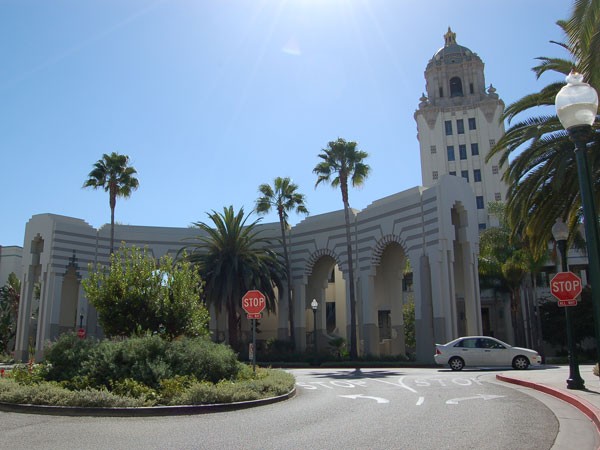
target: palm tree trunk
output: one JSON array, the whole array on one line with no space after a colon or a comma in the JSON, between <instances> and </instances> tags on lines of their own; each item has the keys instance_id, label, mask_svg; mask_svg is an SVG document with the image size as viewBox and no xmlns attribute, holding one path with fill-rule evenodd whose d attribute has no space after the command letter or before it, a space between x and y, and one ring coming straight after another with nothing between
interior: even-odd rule
<instances>
[{"instance_id":1,"label":"palm tree trunk","mask_svg":"<svg viewBox=\"0 0 600 450\"><path fill-rule=\"evenodd\" d=\"M356 311L356 301L354 281L354 277L353 258L350 228L348 193L347 181L345 180L340 182L344 206L345 223L345 227L347 246L349 283L350 305L350 358L355 360L358 356L357 347L357 332L356 328L357 324Z\"/></svg>"},{"instance_id":2,"label":"palm tree trunk","mask_svg":"<svg viewBox=\"0 0 600 450\"><path fill-rule=\"evenodd\" d=\"M294 312L294 301L292 295L292 289L291 270L288 251L287 245L287 241L285 232L284 219L282 212L283 211L279 211L280 224L283 247L284 252L284 256L286 267L287 288L288 302L288 314L290 338L291 343L293 350L295 347L295 335Z\"/></svg>"},{"instance_id":3,"label":"palm tree trunk","mask_svg":"<svg viewBox=\"0 0 600 450\"><path fill-rule=\"evenodd\" d=\"M111 212L111 220L110 243L110 255L112 255L114 251L114 214L116 203L116 190L111 184L109 195L109 201Z\"/></svg>"},{"instance_id":4,"label":"palm tree trunk","mask_svg":"<svg viewBox=\"0 0 600 450\"><path fill-rule=\"evenodd\" d=\"M238 333L238 329L237 310L236 306L233 301L229 300L227 308L228 318L228 325L229 345L236 351L240 351L239 344Z\"/></svg>"}]
</instances>

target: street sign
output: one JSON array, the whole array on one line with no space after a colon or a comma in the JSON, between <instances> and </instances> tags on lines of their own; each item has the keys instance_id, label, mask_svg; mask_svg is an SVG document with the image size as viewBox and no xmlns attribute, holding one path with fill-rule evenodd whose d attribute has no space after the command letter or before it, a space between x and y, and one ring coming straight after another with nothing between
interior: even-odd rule
<instances>
[{"instance_id":1,"label":"street sign","mask_svg":"<svg viewBox=\"0 0 600 450\"><path fill-rule=\"evenodd\" d=\"M260 291L256 290L249 290L242 298L242 307L246 313L251 314L257 314L261 313L264 309L266 305L266 300L264 295Z\"/></svg>"},{"instance_id":2,"label":"street sign","mask_svg":"<svg viewBox=\"0 0 600 450\"><path fill-rule=\"evenodd\" d=\"M81 339L84 339L86 337L86 333L84 328L79 328L77 331L77 337Z\"/></svg>"},{"instance_id":3,"label":"street sign","mask_svg":"<svg viewBox=\"0 0 600 450\"><path fill-rule=\"evenodd\" d=\"M257 313L253 314L247 313L247 319L261 319L262 317L262 313Z\"/></svg>"},{"instance_id":4,"label":"street sign","mask_svg":"<svg viewBox=\"0 0 600 450\"><path fill-rule=\"evenodd\" d=\"M558 299L558 306L576 306L577 302L576 298L581 294L582 288L582 280L576 275L570 271L568 272L560 272L555 275L550 282L551 295Z\"/></svg>"}]
</instances>

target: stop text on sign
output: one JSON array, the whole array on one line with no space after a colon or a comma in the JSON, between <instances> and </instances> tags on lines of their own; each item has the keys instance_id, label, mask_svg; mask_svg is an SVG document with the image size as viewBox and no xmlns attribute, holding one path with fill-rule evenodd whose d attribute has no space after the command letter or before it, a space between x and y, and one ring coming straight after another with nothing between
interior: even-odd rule
<instances>
[{"instance_id":1,"label":"stop text on sign","mask_svg":"<svg viewBox=\"0 0 600 450\"><path fill-rule=\"evenodd\" d=\"M552 282L552 289L556 291L566 291L571 292L579 290L581 287L581 280L567 280L565 281L556 281Z\"/></svg>"},{"instance_id":2,"label":"stop text on sign","mask_svg":"<svg viewBox=\"0 0 600 450\"><path fill-rule=\"evenodd\" d=\"M264 295L260 291L256 290L249 290L242 298L242 308L249 314L257 314L263 311L266 305L266 300Z\"/></svg>"}]
</instances>

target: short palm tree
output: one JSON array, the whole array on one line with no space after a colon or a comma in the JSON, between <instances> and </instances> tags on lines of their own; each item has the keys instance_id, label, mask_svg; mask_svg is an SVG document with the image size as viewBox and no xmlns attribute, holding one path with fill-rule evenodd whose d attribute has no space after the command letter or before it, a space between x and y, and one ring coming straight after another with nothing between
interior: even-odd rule
<instances>
[{"instance_id":1,"label":"short palm tree","mask_svg":"<svg viewBox=\"0 0 600 450\"><path fill-rule=\"evenodd\" d=\"M305 196L297 191L299 187L288 177L283 178L278 177L273 180L273 186L266 184L259 185L259 191L261 195L256 202L256 212L259 214L267 214L273 209L277 210L280 226L286 273L288 304L289 311L288 314L290 340L293 347L295 344L294 303L292 288L291 270L289 258L288 243L286 237L286 231L289 227L288 220L288 212L293 211L299 214L309 214L305 204Z\"/></svg>"},{"instance_id":2,"label":"short palm tree","mask_svg":"<svg viewBox=\"0 0 600 450\"><path fill-rule=\"evenodd\" d=\"M505 174L505 181L509 184L508 199L508 218L515 233L522 233L528 237L538 255L543 254L551 237L551 228L556 218L564 218L573 232L581 220L581 206L576 164L572 144L555 114L542 114L512 124L505 134L490 151L488 159L497 154L501 154L501 163L507 163L512 159ZM585 80L600 91L600 3L596 0L575 0L570 20L556 22L566 35L566 43L553 42L569 52L570 59L539 57L541 63L532 69L538 78L547 72L555 72L566 75L573 69L583 74ZM508 106L502 117L510 122L519 114L530 112L540 106L554 107L555 96L565 83L557 82L544 87L540 92L528 95ZM596 138L591 152L590 167L595 186L596 204L600 201L600 140Z\"/></svg>"},{"instance_id":3,"label":"short palm tree","mask_svg":"<svg viewBox=\"0 0 600 450\"><path fill-rule=\"evenodd\" d=\"M109 193L109 203L111 211L110 253L112 255L114 248L114 214L117 197L129 198L132 191L138 189L139 183L135 175L136 171L133 167L129 165L129 157L126 155L121 155L113 151L110 155L104 154L102 158L95 163L92 171L88 174L88 178L83 185L84 188L89 187L96 189L101 188Z\"/></svg>"},{"instance_id":4,"label":"short palm tree","mask_svg":"<svg viewBox=\"0 0 600 450\"><path fill-rule=\"evenodd\" d=\"M246 225L249 216L245 216L242 208L236 214L232 205L223 209L222 213L213 212L207 215L212 223L198 222L193 224L204 233L195 238L193 243L181 250L187 252L186 258L197 267L204 283L204 292L207 303L214 305L220 312L225 307L228 314L228 324L229 344L239 352L238 320L242 297L248 290L255 289L259 290L266 296L266 307L268 311L276 311L275 288L281 289L285 274L285 270L280 260L280 256L269 248L270 241L260 235L262 230L256 229L260 219Z\"/></svg>"},{"instance_id":5,"label":"short palm tree","mask_svg":"<svg viewBox=\"0 0 600 450\"><path fill-rule=\"evenodd\" d=\"M315 166L313 173L317 175L316 187L323 182L329 184L334 188L340 187L344 208L348 266L350 304L350 356L353 360L358 356L356 326L357 328L355 287L354 278L353 257L350 232L350 209L348 193L349 182L354 187L361 186L369 175L370 167L363 161L368 157L368 153L357 149L357 143L339 138L335 141L329 142L327 147L318 156L322 161Z\"/></svg>"}]
</instances>

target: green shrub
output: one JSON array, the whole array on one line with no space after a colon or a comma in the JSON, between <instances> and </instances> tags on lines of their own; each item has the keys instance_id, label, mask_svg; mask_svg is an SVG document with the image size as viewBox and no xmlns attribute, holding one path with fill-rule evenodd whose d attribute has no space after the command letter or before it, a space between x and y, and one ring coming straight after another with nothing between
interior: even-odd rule
<instances>
[{"instance_id":1,"label":"green shrub","mask_svg":"<svg viewBox=\"0 0 600 450\"><path fill-rule=\"evenodd\" d=\"M82 375L82 366L90 357L91 350L97 343L95 340L78 338L75 333L66 333L59 336L55 342L47 344L44 351L45 357L45 361L51 365L46 379L58 381L69 380Z\"/></svg>"},{"instance_id":2,"label":"green shrub","mask_svg":"<svg viewBox=\"0 0 600 450\"><path fill-rule=\"evenodd\" d=\"M127 378L127 379L111 382L111 392L116 395L124 397L130 397L143 400L146 404L155 404L158 398L157 392L153 389L131 378Z\"/></svg>"},{"instance_id":3,"label":"green shrub","mask_svg":"<svg viewBox=\"0 0 600 450\"><path fill-rule=\"evenodd\" d=\"M182 395L185 391L198 382L196 378L190 375L186 376L177 375L171 378L161 380L159 393L160 403L168 405L173 403L174 399Z\"/></svg>"},{"instance_id":4,"label":"green shrub","mask_svg":"<svg viewBox=\"0 0 600 450\"><path fill-rule=\"evenodd\" d=\"M121 340L106 340L101 342L93 348L88 359L83 365L83 374L87 376L93 386L109 388L114 381L124 380L129 378L153 388L159 388L161 378L170 378L173 374L164 358L170 342L156 336L133 337Z\"/></svg>"},{"instance_id":5,"label":"green shrub","mask_svg":"<svg viewBox=\"0 0 600 450\"><path fill-rule=\"evenodd\" d=\"M175 375L192 375L197 379L203 381L207 381L215 383L224 379L232 379L236 377L239 371L241 366L235 354L231 348L222 344L217 344L211 341L207 338L185 338L173 342L167 350L166 359L169 363Z\"/></svg>"},{"instance_id":6,"label":"green shrub","mask_svg":"<svg viewBox=\"0 0 600 450\"><path fill-rule=\"evenodd\" d=\"M64 388L54 382L48 382L32 385L23 385L16 382L12 379L2 379L0 382L0 402L19 404L52 405L57 406L100 407L137 407L145 405L142 400L118 396L107 391L93 390L86 390L78 392L74 392Z\"/></svg>"}]
</instances>

